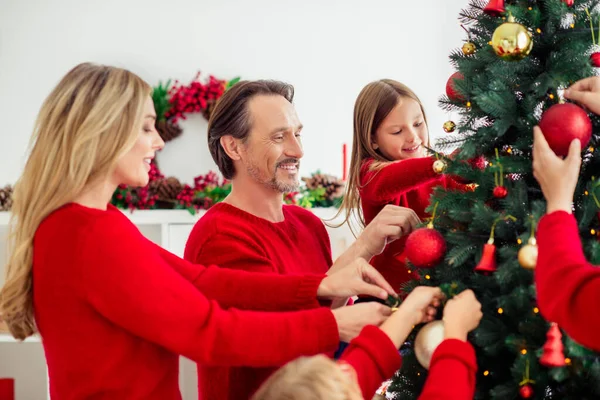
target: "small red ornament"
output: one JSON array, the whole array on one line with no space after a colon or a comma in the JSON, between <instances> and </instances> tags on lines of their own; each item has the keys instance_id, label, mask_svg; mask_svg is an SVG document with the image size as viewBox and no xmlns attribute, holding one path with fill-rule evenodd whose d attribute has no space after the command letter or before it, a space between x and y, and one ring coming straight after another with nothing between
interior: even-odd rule
<instances>
[{"instance_id":1,"label":"small red ornament","mask_svg":"<svg viewBox=\"0 0 600 400\"><path fill-rule=\"evenodd\" d=\"M479 272L486 274L492 273L497 270L497 266L495 257L496 247L493 243L492 239L486 244L485 243L484 247L481 259L477 266L475 267L474 271Z\"/></svg>"},{"instance_id":2,"label":"small red ornament","mask_svg":"<svg viewBox=\"0 0 600 400\"><path fill-rule=\"evenodd\" d=\"M590 58L591 62L594 67L600 67L600 52L594 52L596 53L591 54Z\"/></svg>"},{"instance_id":3,"label":"small red ornament","mask_svg":"<svg viewBox=\"0 0 600 400\"><path fill-rule=\"evenodd\" d=\"M445 240L439 231L435 230L431 224L424 228L417 229L408 236L405 247L405 256L414 266L421 268L430 268L441 262L446 252L446 244Z\"/></svg>"},{"instance_id":4,"label":"small red ornament","mask_svg":"<svg viewBox=\"0 0 600 400\"><path fill-rule=\"evenodd\" d=\"M531 398L533 395L533 388L528 384L521 386L521 388L519 390L519 394L522 398L527 399Z\"/></svg>"},{"instance_id":5,"label":"small red ornament","mask_svg":"<svg viewBox=\"0 0 600 400\"><path fill-rule=\"evenodd\" d=\"M453 101L460 101L465 100L463 96L457 92L454 86L454 80L460 80L464 79L464 77L461 73L457 71L457 72L453 73L448 80L446 86L446 93L449 99Z\"/></svg>"},{"instance_id":6,"label":"small red ornament","mask_svg":"<svg viewBox=\"0 0 600 400\"><path fill-rule=\"evenodd\" d=\"M582 149L587 146L591 138L592 130L592 124L590 119L586 112L580 107L571 103L554 104L543 113L539 125L550 147L558 156L566 156L571 142L575 139L580 139Z\"/></svg>"},{"instance_id":7,"label":"small red ornament","mask_svg":"<svg viewBox=\"0 0 600 400\"><path fill-rule=\"evenodd\" d=\"M504 0L490 0L488 4L484 9L483 11L487 14L493 16L498 16L503 13L505 12L504 4Z\"/></svg>"},{"instance_id":8,"label":"small red ornament","mask_svg":"<svg viewBox=\"0 0 600 400\"><path fill-rule=\"evenodd\" d=\"M562 0L562 2L566 4L569 8L570 7L574 5L574 0Z\"/></svg>"},{"instance_id":9,"label":"small red ornament","mask_svg":"<svg viewBox=\"0 0 600 400\"><path fill-rule=\"evenodd\" d=\"M540 358L540 364L549 367L561 367L566 365L564 353L564 347L562 341L562 335L558 326L556 323L552 323L547 333L547 340L543 347L543 354Z\"/></svg>"},{"instance_id":10,"label":"small red ornament","mask_svg":"<svg viewBox=\"0 0 600 400\"><path fill-rule=\"evenodd\" d=\"M484 156L481 155L469 160L469 164L475 169L482 170L484 170L487 164L487 161Z\"/></svg>"},{"instance_id":11,"label":"small red ornament","mask_svg":"<svg viewBox=\"0 0 600 400\"><path fill-rule=\"evenodd\" d=\"M508 190L503 186L496 186L493 191L493 196L497 198L501 199L506 197L508 193Z\"/></svg>"}]
</instances>

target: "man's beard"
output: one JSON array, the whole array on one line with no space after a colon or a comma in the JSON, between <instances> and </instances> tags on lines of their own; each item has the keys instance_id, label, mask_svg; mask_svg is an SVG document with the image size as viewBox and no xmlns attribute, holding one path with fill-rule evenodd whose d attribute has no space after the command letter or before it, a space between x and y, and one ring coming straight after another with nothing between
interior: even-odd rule
<instances>
[{"instance_id":1,"label":"man's beard","mask_svg":"<svg viewBox=\"0 0 600 400\"><path fill-rule=\"evenodd\" d=\"M251 161L247 166L247 172L253 179L271 189L281 193L290 193L298 190L299 186L299 183L297 175L295 182L291 184L279 181L277 178L277 172L278 168L281 164L294 163L297 165L297 172L299 169L299 160L288 158L276 164L275 169L271 178L265 176L255 164Z\"/></svg>"}]
</instances>

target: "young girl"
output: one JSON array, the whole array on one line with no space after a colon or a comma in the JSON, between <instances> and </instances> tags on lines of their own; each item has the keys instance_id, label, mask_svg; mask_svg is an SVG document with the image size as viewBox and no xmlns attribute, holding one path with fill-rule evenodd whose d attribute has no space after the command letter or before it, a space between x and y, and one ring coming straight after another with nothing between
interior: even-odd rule
<instances>
[{"instance_id":1,"label":"young girl","mask_svg":"<svg viewBox=\"0 0 600 400\"><path fill-rule=\"evenodd\" d=\"M303 357L289 363L272 375L255 394L251 400L371 400L376 389L382 381L390 378L399 367L401 361L397 349L404 341L412 329L412 324L430 321L432 313L421 314L413 311L430 298L434 299L431 305L439 305L440 288L417 287L405 300L398 309L380 328L366 327L357 338L353 340L337 363L323 356ZM467 334L477 327L482 316L480 303L476 299L472 291L466 290L448 301L444 309L445 340L437 347L433 354L426 383L419 400L449 399L464 400L473 399L475 387L475 376L477 368L474 349L466 340Z\"/></svg>"},{"instance_id":2,"label":"young girl","mask_svg":"<svg viewBox=\"0 0 600 400\"><path fill-rule=\"evenodd\" d=\"M370 223L387 203L412 208L419 218L425 218L433 187L440 185L463 190L467 187L434 171L433 166L436 158L427 156L425 146L429 146L429 136L426 116L422 104L414 92L401 83L387 79L370 82L360 93L355 103L353 144L347 190L340 212L346 211L345 222L353 215L363 227ZM387 246L383 253L373 258L371 263L397 291L405 281L411 280L411 275L405 264L404 249L406 240L406 236Z\"/></svg>"},{"instance_id":3,"label":"young girl","mask_svg":"<svg viewBox=\"0 0 600 400\"><path fill-rule=\"evenodd\" d=\"M593 350L600 351L600 312L590 304L597 304L600 300L600 269L586 261L582 248L577 221L572 214L573 195L578 181L581 162L581 144L577 139L572 142L567 157L563 160L552 151L540 129L535 126L534 131L533 162L533 171L547 201L546 215L540 220L537 233L538 257L535 273L535 279L538 304L541 312L547 320L557 323L573 340ZM578 102L593 113L600 114L600 77L590 77L577 82L565 92L565 97Z\"/></svg>"},{"instance_id":4,"label":"young girl","mask_svg":"<svg viewBox=\"0 0 600 400\"><path fill-rule=\"evenodd\" d=\"M39 330L45 351L52 399L181 399L178 387L178 354L211 365L277 366L300 355L334 351L342 331L358 333L363 326L356 322L362 314L390 314L389 309L378 304L373 308L344 307L333 311L319 306L317 296L333 298L349 296L343 285L366 288L365 281L384 281L363 265L357 265L359 280L350 267L329 276L266 276L189 264L146 239L124 214L109 204L112 194L119 184L145 186L148 181L149 163L163 143L154 127L156 117L149 85L132 73L122 69L85 63L75 67L62 79L43 104L36 125L32 149L14 194L13 223L5 285L0 293L0 311L14 337L22 340ZM288 310L306 309L288 313L241 312L232 308L259 309L276 302L285 304ZM231 308L226 312L214 301L208 300L205 294ZM261 300L247 294L254 293L261 286Z\"/></svg>"}]
</instances>

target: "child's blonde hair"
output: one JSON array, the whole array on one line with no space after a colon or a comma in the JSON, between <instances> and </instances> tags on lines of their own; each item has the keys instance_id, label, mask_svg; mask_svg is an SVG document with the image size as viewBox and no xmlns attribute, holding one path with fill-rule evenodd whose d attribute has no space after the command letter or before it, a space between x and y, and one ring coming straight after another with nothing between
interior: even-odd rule
<instances>
[{"instance_id":1,"label":"child's blonde hair","mask_svg":"<svg viewBox=\"0 0 600 400\"><path fill-rule=\"evenodd\" d=\"M301 357L287 364L274 373L259 389L252 398L252 400L364 400L356 381L343 371L341 366L334 361L323 355L318 355L311 357Z\"/></svg>"}]
</instances>

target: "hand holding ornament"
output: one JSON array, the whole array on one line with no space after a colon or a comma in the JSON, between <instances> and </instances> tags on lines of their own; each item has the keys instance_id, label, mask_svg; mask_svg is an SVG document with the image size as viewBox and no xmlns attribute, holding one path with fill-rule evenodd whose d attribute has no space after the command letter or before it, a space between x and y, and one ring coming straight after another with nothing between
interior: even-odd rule
<instances>
[{"instance_id":1,"label":"hand holding ornament","mask_svg":"<svg viewBox=\"0 0 600 400\"><path fill-rule=\"evenodd\" d=\"M359 256L368 260L382 252L386 245L398 239L411 233L421 222L415 211L409 208L392 205L386 205L370 223L365 228L356 241L354 245L359 248Z\"/></svg>"},{"instance_id":2,"label":"hand holding ornament","mask_svg":"<svg viewBox=\"0 0 600 400\"><path fill-rule=\"evenodd\" d=\"M572 200L579 176L579 171L581 163L581 145L578 139L572 141L569 148L568 155L564 160L557 156L549 146L540 128L534 126L533 163L533 168L534 176L540 185L547 202L547 213L551 213L555 211L562 210L570 213Z\"/></svg>"},{"instance_id":3,"label":"hand holding ornament","mask_svg":"<svg viewBox=\"0 0 600 400\"><path fill-rule=\"evenodd\" d=\"M419 286L412 290L410 294L405 298L398 308L380 327L398 348L402 345L416 324L432 321L435 317L437 307L439 307L444 296L440 288L434 287Z\"/></svg>"},{"instance_id":4,"label":"hand holding ornament","mask_svg":"<svg viewBox=\"0 0 600 400\"><path fill-rule=\"evenodd\" d=\"M483 315L481 309L481 305L475 296L472 290L468 289L455 296L447 302L444 308L444 336L446 340L452 338L467 341L467 334L473 330L478 326Z\"/></svg>"},{"instance_id":5,"label":"hand holding ornament","mask_svg":"<svg viewBox=\"0 0 600 400\"><path fill-rule=\"evenodd\" d=\"M580 80L575 83L564 92L564 97L569 100L575 101L595 114L600 114L600 77L594 76Z\"/></svg>"},{"instance_id":6,"label":"hand holding ornament","mask_svg":"<svg viewBox=\"0 0 600 400\"><path fill-rule=\"evenodd\" d=\"M356 295L366 295L379 298L385 300L389 295L396 296L396 294L384 277L363 258L356 258L351 263L342 266L337 265L336 269L332 268L327 272L327 276L322 280L317 290L317 296L321 298L334 299L346 298Z\"/></svg>"},{"instance_id":7,"label":"hand holding ornament","mask_svg":"<svg viewBox=\"0 0 600 400\"><path fill-rule=\"evenodd\" d=\"M388 306L375 302L367 302L338 308L332 311L338 327L339 336L341 341L349 342L358 336L364 327L368 325L380 326L385 321L389 320L389 316L393 313Z\"/></svg>"}]
</instances>

